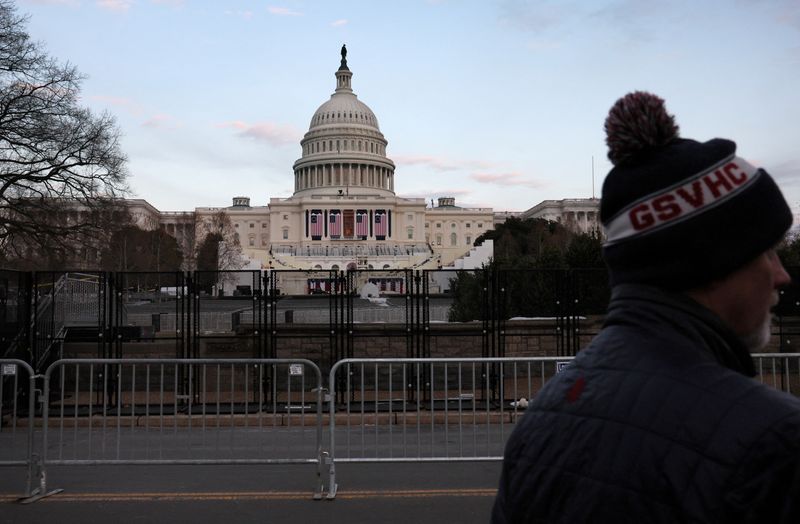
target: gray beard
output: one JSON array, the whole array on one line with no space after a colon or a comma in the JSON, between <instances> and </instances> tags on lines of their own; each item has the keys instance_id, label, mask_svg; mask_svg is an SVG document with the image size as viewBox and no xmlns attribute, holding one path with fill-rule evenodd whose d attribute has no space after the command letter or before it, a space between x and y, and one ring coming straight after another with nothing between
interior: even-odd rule
<instances>
[{"instance_id":1,"label":"gray beard","mask_svg":"<svg viewBox=\"0 0 800 524\"><path fill-rule=\"evenodd\" d=\"M750 333L741 337L742 342L750 352L757 352L763 350L769 342L771 337L771 331L772 315L767 315L761 325Z\"/></svg>"}]
</instances>

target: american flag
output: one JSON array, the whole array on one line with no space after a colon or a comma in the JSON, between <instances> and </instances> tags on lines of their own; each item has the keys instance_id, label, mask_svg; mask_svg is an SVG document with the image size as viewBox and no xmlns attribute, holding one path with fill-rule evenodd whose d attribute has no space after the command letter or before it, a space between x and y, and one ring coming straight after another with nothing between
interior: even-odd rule
<instances>
[{"instance_id":1,"label":"american flag","mask_svg":"<svg viewBox=\"0 0 800 524\"><path fill-rule=\"evenodd\" d=\"M374 231L376 236L381 236L385 237L387 234L387 217L384 211L380 210L376 211L374 219L375 223L375 227Z\"/></svg>"},{"instance_id":2,"label":"american flag","mask_svg":"<svg viewBox=\"0 0 800 524\"><path fill-rule=\"evenodd\" d=\"M364 210L358 210L356 214L356 228L355 235L359 237L367 237L369 233L368 217L368 213Z\"/></svg>"},{"instance_id":3,"label":"american flag","mask_svg":"<svg viewBox=\"0 0 800 524\"><path fill-rule=\"evenodd\" d=\"M310 234L312 238L317 237L321 238L323 234L323 224L322 215L321 211L317 210L312 210L310 216Z\"/></svg>"},{"instance_id":4,"label":"american flag","mask_svg":"<svg viewBox=\"0 0 800 524\"><path fill-rule=\"evenodd\" d=\"M329 217L329 236L332 238L337 238L341 236L342 224L342 218L341 213L337 210L331 210Z\"/></svg>"}]
</instances>

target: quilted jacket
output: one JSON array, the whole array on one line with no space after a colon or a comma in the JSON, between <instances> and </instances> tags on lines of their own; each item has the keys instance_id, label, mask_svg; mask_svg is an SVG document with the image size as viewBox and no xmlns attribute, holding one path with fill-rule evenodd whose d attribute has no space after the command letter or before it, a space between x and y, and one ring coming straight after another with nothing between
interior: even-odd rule
<instances>
[{"instance_id":1,"label":"quilted jacket","mask_svg":"<svg viewBox=\"0 0 800 524\"><path fill-rule=\"evenodd\" d=\"M507 442L499 489L492 514L492 523L760 523L800 523L800 400L751 379L755 372L751 357L735 335L714 314L685 297L636 284L615 287L604 328L591 344L577 355L572 364L548 382L531 403ZM793 389L798 389L798 370L795 364Z\"/></svg>"}]
</instances>

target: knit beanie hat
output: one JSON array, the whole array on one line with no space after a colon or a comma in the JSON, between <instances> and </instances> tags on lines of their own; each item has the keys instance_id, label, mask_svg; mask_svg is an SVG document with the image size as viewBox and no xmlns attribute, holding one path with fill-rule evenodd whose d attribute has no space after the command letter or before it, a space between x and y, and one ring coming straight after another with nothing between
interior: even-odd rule
<instances>
[{"instance_id":1,"label":"knit beanie hat","mask_svg":"<svg viewBox=\"0 0 800 524\"><path fill-rule=\"evenodd\" d=\"M792 214L780 190L766 171L755 167L736 155L736 145L733 141L717 138L704 142L680 138L673 116L667 113L662 99L649 93L633 92L618 100L611 109L605 123L609 158L614 165L603 183L600 215L607 237L603 247L604 258L609 268L611 284L642 283L677 291L693 288L723 277L744 265L779 242L792 223Z\"/></svg>"}]
</instances>

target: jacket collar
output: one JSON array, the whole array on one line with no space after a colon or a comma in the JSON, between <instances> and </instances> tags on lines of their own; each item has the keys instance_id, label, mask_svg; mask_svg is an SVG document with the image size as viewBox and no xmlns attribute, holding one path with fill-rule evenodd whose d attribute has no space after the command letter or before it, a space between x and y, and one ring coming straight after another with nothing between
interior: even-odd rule
<instances>
[{"instance_id":1,"label":"jacket collar","mask_svg":"<svg viewBox=\"0 0 800 524\"><path fill-rule=\"evenodd\" d=\"M714 313L684 294L669 292L655 287L636 284L621 284L613 288L604 327L619 324L662 325L686 336L689 344L693 343L710 354L719 364L748 376L755 376L756 372L751 355L738 336Z\"/></svg>"}]
</instances>

